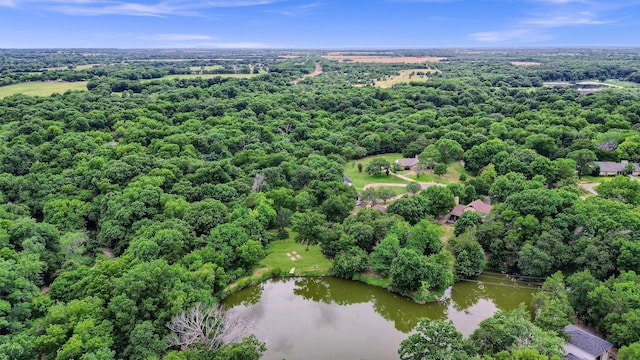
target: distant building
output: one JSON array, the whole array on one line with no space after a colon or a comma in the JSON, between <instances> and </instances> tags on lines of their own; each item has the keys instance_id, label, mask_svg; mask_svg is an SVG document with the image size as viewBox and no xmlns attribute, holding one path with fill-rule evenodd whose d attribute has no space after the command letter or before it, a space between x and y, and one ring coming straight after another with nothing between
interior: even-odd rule
<instances>
[{"instance_id":1,"label":"distant building","mask_svg":"<svg viewBox=\"0 0 640 360\"><path fill-rule=\"evenodd\" d=\"M395 163L399 164L404 170L412 170L419 162L418 156L417 155L413 158L404 158L396 160L395 159Z\"/></svg>"},{"instance_id":2,"label":"distant building","mask_svg":"<svg viewBox=\"0 0 640 360\"><path fill-rule=\"evenodd\" d=\"M476 200L472 202L467 205L459 205L459 198L455 196L455 202L456 204L450 213L448 219L447 217L447 222L452 223L456 223L463 213L467 211L476 211L482 214L483 217L490 213L492 206L486 202L481 200Z\"/></svg>"},{"instance_id":3,"label":"distant building","mask_svg":"<svg viewBox=\"0 0 640 360\"><path fill-rule=\"evenodd\" d=\"M612 350L614 345L589 332L581 329L573 325L568 325L563 329L570 337L569 341L564 345L566 353L564 360L605 360L614 359Z\"/></svg>"},{"instance_id":4,"label":"distant building","mask_svg":"<svg viewBox=\"0 0 640 360\"><path fill-rule=\"evenodd\" d=\"M624 169L628 166L629 162L624 160L619 162L598 161L594 162L599 168L599 176L608 176L623 175ZM633 163L633 170L632 175L640 175L640 165L637 163Z\"/></svg>"}]
</instances>

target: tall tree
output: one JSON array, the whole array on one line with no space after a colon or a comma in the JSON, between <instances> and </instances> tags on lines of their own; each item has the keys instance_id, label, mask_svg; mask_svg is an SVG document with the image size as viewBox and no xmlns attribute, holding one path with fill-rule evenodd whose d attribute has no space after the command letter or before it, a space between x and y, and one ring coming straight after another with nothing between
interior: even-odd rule
<instances>
[{"instance_id":1,"label":"tall tree","mask_svg":"<svg viewBox=\"0 0 640 360\"><path fill-rule=\"evenodd\" d=\"M398 352L400 359L407 360L420 360L424 359L443 360L466 360L472 358L465 352L465 343L460 332L458 332L451 321L444 321L421 318L415 330L416 333L411 335L406 339L401 342Z\"/></svg>"},{"instance_id":2,"label":"tall tree","mask_svg":"<svg viewBox=\"0 0 640 360\"><path fill-rule=\"evenodd\" d=\"M586 149L576 150L571 152L566 156L570 159L574 160L576 163L576 168L578 173L578 177L581 177L586 174L590 173L592 168L593 162L597 160L597 158L594 152L590 150Z\"/></svg>"},{"instance_id":3,"label":"tall tree","mask_svg":"<svg viewBox=\"0 0 640 360\"><path fill-rule=\"evenodd\" d=\"M323 214L313 211L309 211L302 213L296 213L292 218L292 228L297 234L295 241L307 245L306 249L308 250L310 245L318 243L321 239L321 235L327 228L326 219Z\"/></svg>"}]
</instances>

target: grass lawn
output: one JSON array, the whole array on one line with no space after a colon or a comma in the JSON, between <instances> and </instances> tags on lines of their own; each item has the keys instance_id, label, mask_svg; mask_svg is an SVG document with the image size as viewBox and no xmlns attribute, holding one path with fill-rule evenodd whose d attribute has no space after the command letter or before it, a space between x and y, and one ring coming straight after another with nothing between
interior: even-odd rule
<instances>
[{"instance_id":1,"label":"grass lawn","mask_svg":"<svg viewBox=\"0 0 640 360\"><path fill-rule=\"evenodd\" d=\"M393 192L394 196L406 194L407 192L407 191L406 187L399 187L391 186L387 187L385 186L381 186L383 187L378 187L375 189L387 188L391 190Z\"/></svg>"},{"instance_id":2,"label":"grass lawn","mask_svg":"<svg viewBox=\"0 0 640 360\"><path fill-rule=\"evenodd\" d=\"M454 231L455 229L453 224L446 223L439 225L444 232L445 233L441 236L441 240L443 243L447 243L450 239L454 238Z\"/></svg>"},{"instance_id":3,"label":"grass lawn","mask_svg":"<svg viewBox=\"0 0 640 360\"><path fill-rule=\"evenodd\" d=\"M268 245L267 250L268 254L266 258L261 261L260 265L270 270L278 268L287 273L295 267L295 275L315 274L319 275L326 274L332 265L332 261L328 259L322 254L318 245L311 245L308 252L305 245L294 242L295 233L291 232L290 238L285 241L279 240L275 240ZM302 257L292 262L291 257L294 255L294 251ZM287 253L291 255L287 257Z\"/></svg>"},{"instance_id":4,"label":"grass lawn","mask_svg":"<svg viewBox=\"0 0 640 360\"><path fill-rule=\"evenodd\" d=\"M381 287L385 288L389 286L391 282L391 277L384 278L380 277L377 273L363 273L361 274L355 274L352 280L360 281L370 285Z\"/></svg>"},{"instance_id":5,"label":"grass lawn","mask_svg":"<svg viewBox=\"0 0 640 360\"><path fill-rule=\"evenodd\" d=\"M31 96L48 96L54 93L58 93L62 94L68 90L87 90L87 82L52 82L29 82L10 85L0 87L0 99L11 95L20 93Z\"/></svg>"},{"instance_id":6,"label":"grass lawn","mask_svg":"<svg viewBox=\"0 0 640 360\"><path fill-rule=\"evenodd\" d=\"M460 162L456 161L448 164L448 170L446 174L441 176L434 175L431 171L423 172L418 178L415 172L404 174L403 175L416 180L420 182L433 182L446 184L453 183L462 183L459 179L461 174L465 174L468 179L473 177L468 171L464 169Z\"/></svg>"},{"instance_id":7,"label":"grass lawn","mask_svg":"<svg viewBox=\"0 0 640 360\"><path fill-rule=\"evenodd\" d=\"M586 183L603 183L608 181L612 179L614 177L612 176L582 176L579 180L579 182Z\"/></svg>"},{"instance_id":8,"label":"grass lawn","mask_svg":"<svg viewBox=\"0 0 640 360\"><path fill-rule=\"evenodd\" d=\"M404 184L408 184L409 182L390 175L388 176L385 174L378 176L370 176L365 171L367 165L372 159L380 157L385 159L390 162L392 162L403 157L401 153L392 153L390 154L384 154L366 157L358 160L353 160L346 163L344 167L344 175L352 179L354 187L358 190L362 190L365 185L375 183L385 183ZM360 173L357 166L358 162L363 164L363 169Z\"/></svg>"}]
</instances>

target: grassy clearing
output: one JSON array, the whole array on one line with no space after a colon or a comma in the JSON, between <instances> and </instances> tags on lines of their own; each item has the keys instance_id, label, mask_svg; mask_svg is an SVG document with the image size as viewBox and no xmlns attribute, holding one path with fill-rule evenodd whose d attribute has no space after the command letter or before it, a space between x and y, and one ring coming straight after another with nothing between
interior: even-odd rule
<instances>
[{"instance_id":1,"label":"grassy clearing","mask_svg":"<svg viewBox=\"0 0 640 360\"><path fill-rule=\"evenodd\" d=\"M87 82L29 82L25 83L16 84L0 87L0 98L1 98L20 93L31 96L48 96L55 93L59 93L61 94L69 90L87 90Z\"/></svg>"},{"instance_id":2,"label":"grassy clearing","mask_svg":"<svg viewBox=\"0 0 640 360\"><path fill-rule=\"evenodd\" d=\"M214 70L221 69L224 67L220 65L210 65L208 66L191 66L190 69L195 72L203 70L206 71L210 71Z\"/></svg>"},{"instance_id":3,"label":"grassy clearing","mask_svg":"<svg viewBox=\"0 0 640 360\"><path fill-rule=\"evenodd\" d=\"M281 276L320 276L327 275L332 265L332 261L322 255L319 245L314 245L310 246L308 252L305 245L299 244L294 241L296 233L289 230L290 235L288 239L284 241L280 240L275 240L267 246L267 251L268 255L260 262L258 268L254 270L253 274L239 279L226 287L221 296L223 298L238 290L250 285L262 282L274 277ZM294 261L291 260L291 256L295 256L295 252L301 256ZM295 268L294 274L290 273L291 268Z\"/></svg>"},{"instance_id":4,"label":"grassy clearing","mask_svg":"<svg viewBox=\"0 0 640 360\"><path fill-rule=\"evenodd\" d=\"M431 171L422 173L418 178L415 172L408 172L404 175L417 181L424 182L431 182L447 184L454 183L462 183L459 179L461 174L465 174L469 178L474 177L457 161L448 164L448 169L447 174L440 176L435 175Z\"/></svg>"},{"instance_id":5,"label":"grassy clearing","mask_svg":"<svg viewBox=\"0 0 640 360\"><path fill-rule=\"evenodd\" d=\"M352 280L363 282L370 285L375 286L386 288L391 284L391 277L383 278L376 274L372 273L364 273L362 274L355 274Z\"/></svg>"},{"instance_id":6,"label":"grassy clearing","mask_svg":"<svg viewBox=\"0 0 640 360\"><path fill-rule=\"evenodd\" d=\"M580 183L598 183L600 184L609 181L614 177L612 176L609 177L605 176L582 176L579 180Z\"/></svg>"},{"instance_id":7,"label":"grassy clearing","mask_svg":"<svg viewBox=\"0 0 640 360\"><path fill-rule=\"evenodd\" d=\"M454 225L446 223L444 223L438 226L444 231L444 233L441 237L441 242L446 243L451 239L455 237L454 234L454 229L455 231Z\"/></svg>"},{"instance_id":8,"label":"grassy clearing","mask_svg":"<svg viewBox=\"0 0 640 360\"><path fill-rule=\"evenodd\" d=\"M626 88L640 88L640 84L633 82L629 81L625 81L613 79L610 79L605 81L605 83Z\"/></svg>"},{"instance_id":9,"label":"grassy clearing","mask_svg":"<svg viewBox=\"0 0 640 360\"><path fill-rule=\"evenodd\" d=\"M376 87L384 88L388 88L400 83L419 82L426 82L428 79L427 73L435 71L430 69L410 69L400 71L400 74L383 80L379 80L374 83ZM424 75L417 75L418 72L424 73Z\"/></svg>"},{"instance_id":10,"label":"grassy clearing","mask_svg":"<svg viewBox=\"0 0 640 360\"><path fill-rule=\"evenodd\" d=\"M280 240L276 240L269 244L267 257L260 262L260 265L270 270L279 269L285 273L289 273L291 268L295 268L295 275L323 275L327 274L332 265L332 261L328 259L321 253L319 245L310 246L308 252L305 245L294 242L295 235L292 231L290 238L284 241ZM292 262L291 256L287 256L287 253L293 255L294 251L302 257Z\"/></svg>"},{"instance_id":11,"label":"grassy clearing","mask_svg":"<svg viewBox=\"0 0 640 360\"><path fill-rule=\"evenodd\" d=\"M406 194L407 192L407 191L406 187L396 187L388 186L390 187L384 186L380 186L382 187L378 187L375 189L387 188L391 190L393 192L394 196Z\"/></svg>"},{"instance_id":12,"label":"grassy clearing","mask_svg":"<svg viewBox=\"0 0 640 360\"><path fill-rule=\"evenodd\" d=\"M354 187L358 190L362 190L365 185L375 183L385 183L404 184L408 184L409 182L390 175L388 176L385 174L378 176L370 176L365 171L367 166L371 161L372 159L380 157L385 159L390 162L392 162L403 157L401 153L392 153L390 154L384 154L366 157L358 160L353 160L346 163L344 167L344 175L352 179ZM363 163L363 168L362 172L358 172L358 163Z\"/></svg>"},{"instance_id":13,"label":"grassy clearing","mask_svg":"<svg viewBox=\"0 0 640 360\"><path fill-rule=\"evenodd\" d=\"M90 69L97 65L98 64L85 64L81 65L77 65L75 68L75 70L83 70Z\"/></svg>"}]
</instances>

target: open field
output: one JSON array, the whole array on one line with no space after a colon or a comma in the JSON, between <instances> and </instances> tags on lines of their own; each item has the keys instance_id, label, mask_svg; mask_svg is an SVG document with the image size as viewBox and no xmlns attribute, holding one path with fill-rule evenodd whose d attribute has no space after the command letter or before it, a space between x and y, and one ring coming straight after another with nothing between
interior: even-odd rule
<instances>
[{"instance_id":1,"label":"open field","mask_svg":"<svg viewBox=\"0 0 640 360\"><path fill-rule=\"evenodd\" d=\"M469 178L473 177L462 167L462 165L457 161L448 164L448 169L447 174L440 176L440 177L434 174L430 171L424 172L418 177L414 171L400 173L412 179L414 179L420 182L432 182L445 184L454 183L460 183L459 178L461 174L465 174Z\"/></svg>"},{"instance_id":2,"label":"open field","mask_svg":"<svg viewBox=\"0 0 640 360\"><path fill-rule=\"evenodd\" d=\"M632 92L640 92L640 84L634 82L628 81L617 80L613 79L609 79L604 82L604 84L608 84L614 86L618 87L617 88L626 90Z\"/></svg>"},{"instance_id":3,"label":"open field","mask_svg":"<svg viewBox=\"0 0 640 360\"><path fill-rule=\"evenodd\" d=\"M0 87L0 99L11 95L20 93L31 96L48 96L55 93L59 93L61 94L69 90L87 90L87 82L52 82L31 82L9 85Z\"/></svg>"},{"instance_id":4,"label":"open field","mask_svg":"<svg viewBox=\"0 0 640 360\"><path fill-rule=\"evenodd\" d=\"M341 62L373 63L403 63L414 64L428 62L437 62L447 59L442 57L407 57L385 56L380 56L372 54L368 55L344 55L341 53L329 53L322 56L326 59Z\"/></svg>"},{"instance_id":5,"label":"open field","mask_svg":"<svg viewBox=\"0 0 640 360\"><path fill-rule=\"evenodd\" d=\"M408 184L409 182L398 178L391 175L387 176L385 174L378 176L371 176L365 172L367 164L373 159L380 157L385 159L390 162L392 162L403 157L401 153L392 153L390 154L384 154L371 156L360 159L347 162L344 167L344 175L350 178L353 182L353 186L358 190L362 190L365 185L375 183L385 183L404 184ZM363 166L362 172L358 172L357 164L362 162Z\"/></svg>"},{"instance_id":6,"label":"open field","mask_svg":"<svg viewBox=\"0 0 640 360\"><path fill-rule=\"evenodd\" d=\"M190 79L201 78L206 79L218 77L229 78L251 78L256 76L260 74L178 74L174 75L167 75L158 79ZM156 78L152 80L157 80Z\"/></svg>"},{"instance_id":7,"label":"open field","mask_svg":"<svg viewBox=\"0 0 640 360\"><path fill-rule=\"evenodd\" d=\"M511 64L515 66L538 66L542 64L538 62L522 61L512 61Z\"/></svg>"},{"instance_id":8,"label":"open field","mask_svg":"<svg viewBox=\"0 0 640 360\"><path fill-rule=\"evenodd\" d=\"M82 65L78 65L74 68L77 70L81 70L90 69L99 64L84 64Z\"/></svg>"},{"instance_id":9,"label":"open field","mask_svg":"<svg viewBox=\"0 0 640 360\"><path fill-rule=\"evenodd\" d=\"M208 66L192 66L191 65L190 70L195 72L203 70L206 71L210 71L214 70L221 69L224 67L220 65L210 65Z\"/></svg>"},{"instance_id":10,"label":"open field","mask_svg":"<svg viewBox=\"0 0 640 360\"><path fill-rule=\"evenodd\" d=\"M399 75L391 77L387 79L375 81L375 87L388 88L400 83L419 82L425 82L429 79L426 73L434 72L436 70L428 69L411 69L407 70L402 70ZM418 75L418 73L423 73L423 75Z\"/></svg>"},{"instance_id":11,"label":"open field","mask_svg":"<svg viewBox=\"0 0 640 360\"><path fill-rule=\"evenodd\" d=\"M306 251L306 245L301 244L294 242L295 233L290 230L290 238L284 241L280 240L275 240L268 245L267 250L268 254L266 258L261 261L260 265L270 270L278 268L282 271L288 273L291 268L295 268L295 275L301 275L308 273L326 274L332 265L332 261L324 257L321 252L319 246L315 245L309 247L309 251ZM294 255L294 252L301 256L294 261L291 260L291 256Z\"/></svg>"}]
</instances>

